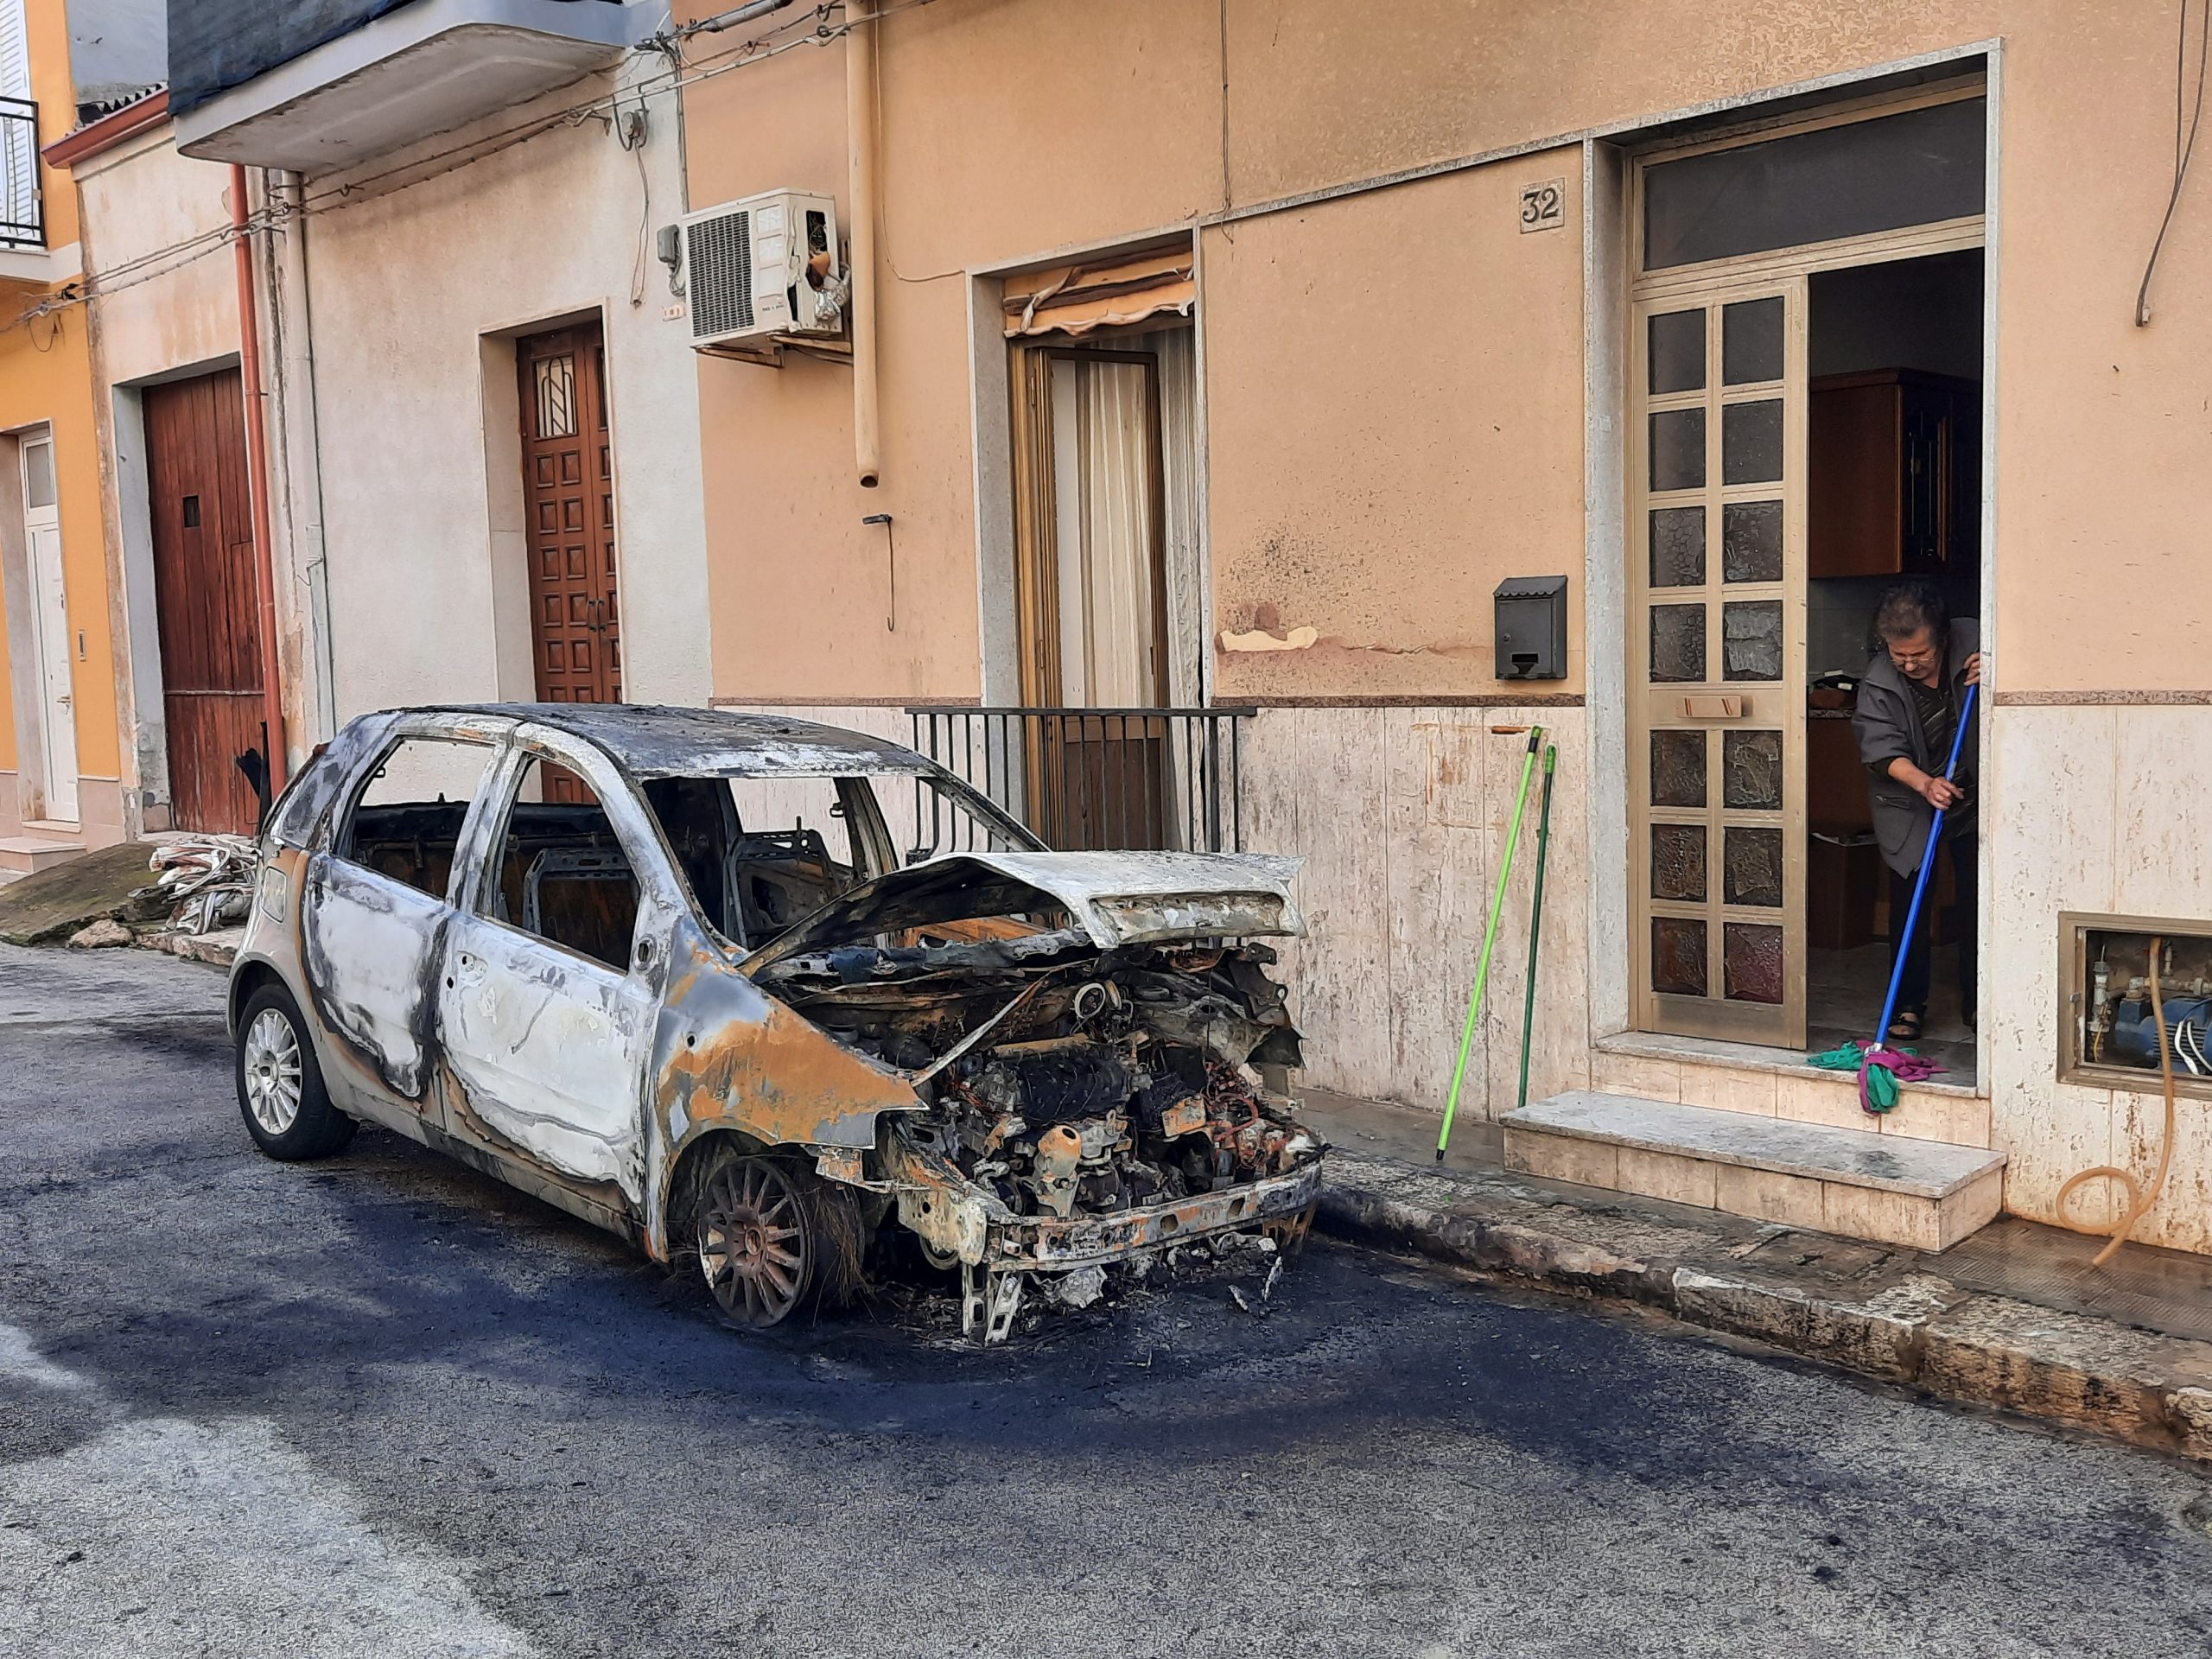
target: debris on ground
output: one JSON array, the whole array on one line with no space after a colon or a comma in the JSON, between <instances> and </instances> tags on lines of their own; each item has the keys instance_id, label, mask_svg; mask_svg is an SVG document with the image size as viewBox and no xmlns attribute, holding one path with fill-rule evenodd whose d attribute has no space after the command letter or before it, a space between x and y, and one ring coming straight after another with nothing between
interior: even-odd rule
<instances>
[{"instance_id":1,"label":"debris on ground","mask_svg":"<svg viewBox=\"0 0 2212 1659\"><path fill-rule=\"evenodd\" d=\"M67 941L68 947L73 949L101 949L130 946L136 940L131 931L117 919L103 918L91 924L71 935Z\"/></svg>"},{"instance_id":2,"label":"debris on ground","mask_svg":"<svg viewBox=\"0 0 2212 1659\"><path fill-rule=\"evenodd\" d=\"M249 915L259 868L258 844L250 837L218 833L176 837L155 848L149 863L159 878L141 893L161 902L168 910L173 931L200 936L244 923Z\"/></svg>"},{"instance_id":3,"label":"debris on ground","mask_svg":"<svg viewBox=\"0 0 2212 1659\"><path fill-rule=\"evenodd\" d=\"M157 919L167 912L134 896L143 887L151 846L144 842L128 842L99 849L16 880L0 891L0 943L19 945L60 944L94 922L106 918L129 923Z\"/></svg>"}]
</instances>

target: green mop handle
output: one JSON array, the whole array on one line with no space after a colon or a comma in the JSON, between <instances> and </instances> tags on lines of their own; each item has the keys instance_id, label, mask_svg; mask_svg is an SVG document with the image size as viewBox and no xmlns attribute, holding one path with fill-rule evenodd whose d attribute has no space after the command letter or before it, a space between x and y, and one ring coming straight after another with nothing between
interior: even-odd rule
<instances>
[{"instance_id":1,"label":"green mop handle","mask_svg":"<svg viewBox=\"0 0 2212 1659\"><path fill-rule=\"evenodd\" d=\"M1516 804L1497 883L1490 912L1477 977L1461 1038L1446 1106L1437 1145L1436 1158L1440 1162L1444 1158L1461 1091L1497 937L1510 869L1517 842L1535 762L1542 742L1542 728L1531 727Z\"/></svg>"},{"instance_id":2,"label":"green mop handle","mask_svg":"<svg viewBox=\"0 0 2212 1659\"><path fill-rule=\"evenodd\" d=\"M1548 843L1548 823L1552 802L1557 752L1555 746L1547 745L1544 753L1544 781L1541 803L1537 853L1533 895L1529 952L1526 983L1517 1103L1521 1108L1527 1105L1540 936Z\"/></svg>"}]
</instances>

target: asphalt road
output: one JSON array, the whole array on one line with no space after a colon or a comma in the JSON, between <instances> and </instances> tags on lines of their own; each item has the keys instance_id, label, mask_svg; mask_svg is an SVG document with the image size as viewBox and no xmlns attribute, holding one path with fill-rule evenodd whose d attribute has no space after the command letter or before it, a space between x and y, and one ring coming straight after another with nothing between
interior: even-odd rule
<instances>
[{"instance_id":1,"label":"asphalt road","mask_svg":"<svg viewBox=\"0 0 2212 1659\"><path fill-rule=\"evenodd\" d=\"M378 1131L328 1165L283 1167L258 1157L237 1119L214 972L162 957L0 950L0 1654L31 1656L1217 1656L2194 1654L2212 1651L2212 1486L2192 1471L2129 1450L1954 1412L1619 1317L1522 1301L1385 1258L1318 1243L1258 1318L1236 1306L1224 1276L1075 1319L989 1353L960 1348L921 1310L895 1305L767 1341L721 1330L702 1297L617 1243Z\"/></svg>"}]
</instances>

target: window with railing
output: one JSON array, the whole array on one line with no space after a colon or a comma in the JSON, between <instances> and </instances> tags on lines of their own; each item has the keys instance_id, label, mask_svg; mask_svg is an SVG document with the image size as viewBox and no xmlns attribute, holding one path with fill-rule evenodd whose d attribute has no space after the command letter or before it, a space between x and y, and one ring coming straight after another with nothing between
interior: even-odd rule
<instances>
[{"instance_id":1,"label":"window with railing","mask_svg":"<svg viewBox=\"0 0 2212 1659\"><path fill-rule=\"evenodd\" d=\"M0 248L39 249L46 245L40 184L37 105L28 98L0 95Z\"/></svg>"}]
</instances>

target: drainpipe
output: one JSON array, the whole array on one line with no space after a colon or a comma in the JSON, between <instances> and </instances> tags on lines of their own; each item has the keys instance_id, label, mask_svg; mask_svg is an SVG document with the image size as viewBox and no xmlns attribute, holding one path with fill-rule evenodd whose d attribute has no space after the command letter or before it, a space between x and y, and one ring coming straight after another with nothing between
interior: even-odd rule
<instances>
[{"instance_id":1,"label":"drainpipe","mask_svg":"<svg viewBox=\"0 0 2212 1659\"><path fill-rule=\"evenodd\" d=\"M847 0L849 30L846 35L851 287L849 298L853 337L854 429L858 479L863 487L876 487L880 476L875 296L876 148L874 86L876 68L874 0Z\"/></svg>"},{"instance_id":2,"label":"drainpipe","mask_svg":"<svg viewBox=\"0 0 2212 1659\"><path fill-rule=\"evenodd\" d=\"M276 621L260 341L246 202L247 178L244 165L232 163L231 194L248 458L248 480L255 551L254 567L265 727L269 791L271 800L283 789L288 772Z\"/></svg>"},{"instance_id":3,"label":"drainpipe","mask_svg":"<svg viewBox=\"0 0 2212 1659\"><path fill-rule=\"evenodd\" d=\"M308 273L308 220L302 212L303 191L301 174L289 170L276 175L276 193L287 210L283 236L270 240L278 245L279 386L283 413L287 484L299 484L302 499L291 505L289 534L294 547L305 556L301 564L308 588L308 626L315 695L311 730L314 739L326 741L336 733L337 719L320 440L319 391L316 378Z\"/></svg>"}]
</instances>

